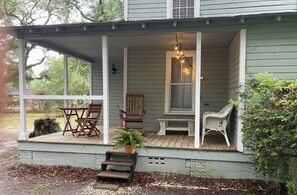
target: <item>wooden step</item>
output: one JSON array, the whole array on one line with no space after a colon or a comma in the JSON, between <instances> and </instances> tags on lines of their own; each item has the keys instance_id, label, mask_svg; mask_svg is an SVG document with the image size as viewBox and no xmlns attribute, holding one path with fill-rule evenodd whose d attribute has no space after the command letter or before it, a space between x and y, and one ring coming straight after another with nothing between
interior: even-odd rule
<instances>
[{"instance_id":1,"label":"wooden step","mask_svg":"<svg viewBox=\"0 0 297 195\"><path fill-rule=\"evenodd\" d=\"M125 179L130 180L132 176L132 174L130 173L122 172L106 171L102 171L98 174L97 175L97 180L101 178L110 178L121 179Z\"/></svg>"},{"instance_id":2,"label":"wooden step","mask_svg":"<svg viewBox=\"0 0 297 195\"><path fill-rule=\"evenodd\" d=\"M133 156L136 154L132 153L128 153L124 151L114 150L110 150L112 151L107 151L106 154L119 155Z\"/></svg>"},{"instance_id":3,"label":"wooden step","mask_svg":"<svg viewBox=\"0 0 297 195\"><path fill-rule=\"evenodd\" d=\"M126 166L130 167L135 163L132 161L123 161L111 160L107 160L101 163L104 165L109 165L122 166Z\"/></svg>"}]
</instances>

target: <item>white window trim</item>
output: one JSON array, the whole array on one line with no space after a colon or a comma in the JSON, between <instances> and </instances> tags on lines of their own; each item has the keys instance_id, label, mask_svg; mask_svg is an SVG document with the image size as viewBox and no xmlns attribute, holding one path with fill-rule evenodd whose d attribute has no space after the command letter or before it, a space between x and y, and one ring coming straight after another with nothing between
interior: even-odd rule
<instances>
[{"instance_id":1,"label":"white window trim","mask_svg":"<svg viewBox=\"0 0 297 195\"><path fill-rule=\"evenodd\" d=\"M173 17L173 1L171 0L167 0L166 5L167 3L166 8L166 18L168 19L172 19ZM200 17L200 1L202 0L194 0L194 17Z\"/></svg>"},{"instance_id":2,"label":"white window trim","mask_svg":"<svg viewBox=\"0 0 297 195\"><path fill-rule=\"evenodd\" d=\"M128 0L124 0L123 5L124 3L124 20L127 21L128 21Z\"/></svg>"},{"instance_id":3,"label":"white window trim","mask_svg":"<svg viewBox=\"0 0 297 195\"><path fill-rule=\"evenodd\" d=\"M190 111L170 111L170 103L171 95L170 86L169 86L171 82L171 58L176 57L176 51L167 51L166 54L166 73L165 92L165 108L164 112L165 114L180 115L194 115L195 113L195 87L196 79L195 81L196 75L195 77L196 63L196 51L183 51L185 55L185 57L193 57L192 70L192 110Z\"/></svg>"}]
</instances>

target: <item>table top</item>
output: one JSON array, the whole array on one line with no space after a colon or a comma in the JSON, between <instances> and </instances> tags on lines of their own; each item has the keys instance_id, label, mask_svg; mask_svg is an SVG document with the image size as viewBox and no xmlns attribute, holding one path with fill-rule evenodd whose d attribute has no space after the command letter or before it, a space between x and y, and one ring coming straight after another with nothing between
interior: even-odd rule
<instances>
[{"instance_id":1,"label":"table top","mask_svg":"<svg viewBox=\"0 0 297 195\"><path fill-rule=\"evenodd\" d=\"M61 107L60 110L85 110L89 108L86 107Z\"/></svg>"}]
</instances>

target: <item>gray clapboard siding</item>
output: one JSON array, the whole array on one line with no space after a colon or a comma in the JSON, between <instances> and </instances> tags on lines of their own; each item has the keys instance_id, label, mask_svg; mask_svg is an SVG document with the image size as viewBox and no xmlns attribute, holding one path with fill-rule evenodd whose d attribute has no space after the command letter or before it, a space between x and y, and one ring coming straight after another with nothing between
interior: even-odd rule
<instances>
[{"instance_id":1,"label":"gray clapboard siding","mask_svg":"<svg viewBox=\"0 0 297 195\"><path fill-rule=\"evenodd\" d=\"M228 97L227 91L228 59L228 48L202 48L201 61L202 61L201 74L203 78L201 81L201 115L207 111L219 111L227 102L227 95Z\"/></svg>"},{"instance_id":2,"label":"gray clapboard siding","mask_svg":"<svg viewBox=\"0 0 297 195\"><path fill-rule=\"evenodd\" d=\"M109 103L110 115L109 113L110 121L110 125L120 125L120 120L118 114L118 110L117 105L119 105L122 109L123 97L123 62L120 60L116 60L114 61L110 61L109 74ZM93 95L101 95L103 94L102 75L102 67L101 62L97 62L99 63L94 63L92 66L92 81L93 89L92 91ZM113 64L115 64L116 72L117 70L116 74L111 74L112 63ZM102 114L99 121L102 122L103 116Z\"/></svg>"},{"instance_id":3,"label":"gray clapboard siding","mask_svg":"<svg viewBox=\"0 0 297 195\"><path fill-rule=\"evenodd\" d=\"M247 37L246 60L246 79L250 79L256 74L260 72L267 72L272 73L274 77L284 79L297 79L297 31L296 24L292 23L281 23L277 25L264 25L260 28L255 26L247 29Z\"/></svg>"},{"instance_id":4,"label":"gray clapboard siding","mask_svg":"<svg viewBox=\"0 0 297 195\"><path fill-rule=\"evenodd\" d=\"M200 4L201 6L200 10L201 12L201 16L203 17L222 16L245 15L255 14L268 13L291 12L296 12L296 0L261 0L263 1L255 0L248 0L244 1L240 0L201 0Z\"/></svg>"},{"instance_id":5,"label":"gray clapboard siding","mask_svg":"<svg viewBox=\"0 0 297 195\"><path fill-rule=\"evenodd\" d=\"M144 0L128 0L128 20L142 20L161 19L165 19L166 17L166 0L152 0L148 1Z\"/></svg>"},{"instance_id":6,"label":"gray clapboard siding","mask_svg":"<svg viewBox=\"0 0 297 195\"><path fill-rule=\"evenodd\" d=\"M157 119L160 116L164 114L165 83L166 57L166 50L142 49L136 49L129 49L128 56L128 93L143 93L145 101L145 131L159 131L159 125ZM144 60L142 61L138 59Z\"/></svg>"},{"instance_id":7,"label":"gray clapboard siding","mask_svg":"<svg viewBox=\"0 0 297 195\"><path fill-rule=\"evenodd\" d=\"M239 56L240 36L238 32L233 39L229 47L229 61L228 82L228 99L232 99L236 98L234 92L238 90L239 84ZM237 134L238 136L237 127L237 121L238 123L237 116L238 118L237 110L238 109L234 108L230 118L230 120L228 128L228 136L231 142L235 145L237 145Z\"/></svg>"}]
</instances>

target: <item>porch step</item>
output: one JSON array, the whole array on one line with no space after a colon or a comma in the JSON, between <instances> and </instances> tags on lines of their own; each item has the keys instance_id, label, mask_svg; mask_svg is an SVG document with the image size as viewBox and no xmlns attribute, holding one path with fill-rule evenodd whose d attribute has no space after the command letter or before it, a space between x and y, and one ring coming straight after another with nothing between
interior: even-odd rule
<instances>
[{"instance_id":1,"label":"porch step","mask_svg":"<svg viewBox=\"0 0 297 195\"><path fill-rule=\"evenodd\" d=\"M100 181L104 179L121 179L126 180L129 185L132 181L134 176L134 172L136 164L137 158L137 154L135 153L127 153L123 151L111 150L113 151L107 151L106 154L105 160L101 165L101 172L96 176L97 181ZM107 166L120 166L128 170L122 171L124 170L116 170L120 168L121 167L114 167L111 170L107 171Z\"/></svg>"},{"instance_id":2,"label":"porch step","mask_svg":"<svg viewBox=\"0 0 297 195\"><path fill-rule=\"evenodd\" d=\"M121 166L125 166L130 167L135 163L132 161L125 161L111 160L107 160L101 163L104 165L108 165Z\"/></svg>"},{"instance_id":3,"label":"porch step","mask_svg":"<svg viewBox=\"0 0 297 195\"><path fill-rule=\"evenodd\" d=\"M123 179L130 180L132 176L132 173L121 172L109 171L102 171L98 174L97 175L97 181L98 181L102 178L108 178L119 179Z\"/></svg>"}]
</instances>

